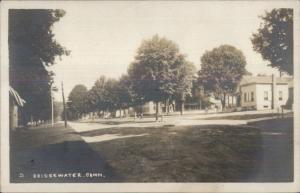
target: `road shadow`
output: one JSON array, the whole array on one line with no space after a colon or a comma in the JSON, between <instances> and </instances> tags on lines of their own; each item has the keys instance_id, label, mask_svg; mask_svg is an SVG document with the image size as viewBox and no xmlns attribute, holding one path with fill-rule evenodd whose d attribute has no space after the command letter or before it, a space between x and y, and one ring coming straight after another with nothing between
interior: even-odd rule
<instances>
[{"instance_id":1,"label":"road shadow","mask_svg":"<svg viewBox=\"0 0 300 193\"><path fill-rule=\"evenodd\" d=\"M10 179L11 183L70 183L85 182L89 183L100 182L122 182L123 178L114 171L101 155L91 149L88 144L79 138L79 140L67 140L51 144L46 143L38 146L32 146L30 141L26 142L23 138L23 142L18 141L17 145L11 145L10 152L10 171L11 177ZM41 137L39 138L47 137L48 132L42 131L42 133L36 134L32 134L35 137ZM21 135L25 132L14 133L14 134L11 138L16 137L11 142L12 144L18 139L15 135ZM69 131L64 135L74 135L73 131L69 129ZM34 139L25 138L32 141ZM31 133L29 130L27 135Z\"/></svg>"}]
</instances>

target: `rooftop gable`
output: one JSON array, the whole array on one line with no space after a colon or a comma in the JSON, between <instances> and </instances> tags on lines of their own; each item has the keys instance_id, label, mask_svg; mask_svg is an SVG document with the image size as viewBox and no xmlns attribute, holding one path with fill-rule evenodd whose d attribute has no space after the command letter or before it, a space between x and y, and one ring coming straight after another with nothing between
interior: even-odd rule
<instances>
[{"instance_id":1,"label":"rooftop gable","mask_svg":"<svg viewBox=\"0 0 300 193\"><path fill-rule=\"evenodd\" d=\"M244 76L241 81L240 84L240 86L251 84L272 84L272 76ZM293 77L276 77L276 83L279 84L285 84L292 85L293 79Z\"/></svg>"}]
</instances>

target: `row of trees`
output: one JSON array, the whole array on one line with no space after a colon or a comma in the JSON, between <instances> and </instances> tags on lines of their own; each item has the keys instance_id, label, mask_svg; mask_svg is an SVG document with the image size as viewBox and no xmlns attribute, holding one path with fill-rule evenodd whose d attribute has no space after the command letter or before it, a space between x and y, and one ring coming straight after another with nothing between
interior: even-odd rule
<instances>
[{"instance_id":1,"label":"row of trees","mask_svg":"<svg viewBox=\"0 0 300 193\"><path fill-rule=\"evenodd\" d=\"M135 107L149 101L153 101L156 106L156 119L157 121L161 102L168 106L170 101L175 101L180 104L182 114L185 99L192 94L192 86L201 87L209 94L214 93L216 98L220 98L224 107L226 95L234 93L238 84L242 77L246 72L245 67L246 63L245 58L241 51L229 45L223 45L205 53L201 59L201 69L198 73L197 79L196 68L191 62L187 61L185 55L181 54L177 45L170 40L155 35L151 38L142 42L133 61L129 66L127 75L123 75L119 80L111 79L101 76L95 83L93 87L89 90L83 85L76 85L68 97L71 102L69 109L71 118L79 118L83 114L89 112L114 112L119 109L120 111L129 107Z\"/></svg>"},{"instance_id":2,"label":"row of trees","mask_svg":"<svg viewBox=\"0 0 300 193\"><path fill-rule=\"evenodd\" d=\"M123 75L119 80L107 78L105 76L101 76L95 83L93 87L88 92L85 86L81 85L77 85L71 92L69 96L69 100L72 101L69 109L73 118L78 118L84 113L92 111L103 112L109 111L112 112L118 109L122 110L131 106L134 107L141 105L149 101L154 101L156 105L156 119L158 119L159 102L165 102L168 104L169 100L176 100L182 102L184 101L186 96L191 94L192 81L194 80L195 68L193 64L187 61L184 55L180 53L178 46L170 40L155 35L151 39L143 41L137 52L137 54L133 62L129 66L127 75Z\"/></svg>"},{"instance_id":3,"label":"row of trees","mask_svg":"<svg viewBox=\"0 0 300 193\"><path fill-rule=\"evenodd\" d=\"M187 97L191 95L192 89L205 90L204 96L213 95L220 100L224 109L226 96L236 94L236 89L243 75L250 73L245 70L246 60L242 52L234 47L229 45L222 45L210 51L205 52L201 59L201 70L196 74L195 66L190 62L186 60L185 55L181 54L177 45L170 40L156 35L150 39L143 41L137 52L133 62L129 66L127 75L123 75L119 80L109 79L103 76L98 79L93 87L88 91L85 86L79 85L74 88L69 97L72 102L70 109L77 119L84 113L92 111L113 111L143 104L148 101L153 101L156 105L156 121L158 118L159 102L164 102L167 107L170 100L174 100L181 104L181 113L183 110L183 104ZM293 74L293 9L274 9L261 17L262 22L260 27L257 32L252 35L251 40L255 51L261 54L264 60L270 61L269 65L281 71L291 75Z\"/></svg>"},{"instance_id":4,"label":"row of trees","mask_svg":"<svg viewBox=\"0 0 300 193\"><path fill-rule=\"evenodd\" d=\"M155 101L157 105L161 101L177 100L183 102L191 93L192 82L196 85L201 85L206 92L212 93L222 100L227 95L232 93L237 83L245 72L244 68L245 64L244 57L241 52L231 46L225 45L205 53L201 59L201 69L198 73L199 78L195 80L195 67L187 61L185 56L179 52L178 46L169 40L155 36L151 39L144 41L140 47L134 60L129 66L128 73L118 80L101 77L95 84L91 90L87 90L84 86L80 89L85 97L76 103L75 94L69 97L72 101L70 110L79 117L83 113L99 110L110 111L115 109L138 105L150 100ZM32 118L36 120L50 118L51 100L50 90L54 74L46 68L55 63L56 58L70 53L65 48L55 41L52 26L66 14L63 10L36 9L32 10L18 10L10 9L9 14L9 75L10 85L27 101L22 111L22 121L24 125ZM254 50L261 54L264 60L270 61L270 66L292 75L293 71L293 9L274 9L261 16L262 22L257 32L253 34L251 39ZM231 63L239 63L239 66L232 66Z\"/></svg>"},{"instance_id":5,"label":"row of trees","mask_svg":"<svg viewBox=\"0 0 300 193\"><path fill-rule=\"evenodd\" d=\"M89 90L83 85L76 85L70 93L69 98L70 103L68 104L69 110L68 114L70 118L76 119L81 117L84 114L90 112L97 112L99 116L101 112L104 115L105 112L114 112L119 109L120 110L127 108L133 104L133 98L130 92L130 84L127 76L122 76L119 80L108 78L101 76L95 83L93 87Z\"/></svg>"}]
</instances>

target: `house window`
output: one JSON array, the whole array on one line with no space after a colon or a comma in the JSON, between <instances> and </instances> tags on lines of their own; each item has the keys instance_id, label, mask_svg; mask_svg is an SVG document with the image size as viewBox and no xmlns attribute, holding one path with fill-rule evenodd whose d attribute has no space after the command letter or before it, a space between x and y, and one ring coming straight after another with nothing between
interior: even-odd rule
<instances>
[{"instance_id":1,"label":"house window","mask_svg":"<svg viewBox=\"0 0 300 193\"><path fill-rule=\"evenodd\" d=\"M254 92L251 92L251 100L253 103L254 99Z\"/></svg>"},{"instance_id":2,"label":"house window","mask_svg":"<svg viewBox=\"0 0 300 193\"><path fill-rule=\"evenodd\" d=\"M247 93L244 93L244 102L248 101L247 100Z\"/></svg>"},{"instance_id":3,"label":"house window","mask_svg":"<svg viewBox=\"0 0 300 193\"><path fill-rule=\"evenodd\" d=\"M282 101L283 99L283 92L281 91L279 91L279 101Z\"/></svg>"},{"instance_id":4,"label":"house window","mask_svg":"<svg viewBox=\"0 0 300 193\"><path fill-rule=\"evenodd\" d=\"M268 101L268 91L264 91L264 100L267 101Z\"/></svg>"}]
</instances>

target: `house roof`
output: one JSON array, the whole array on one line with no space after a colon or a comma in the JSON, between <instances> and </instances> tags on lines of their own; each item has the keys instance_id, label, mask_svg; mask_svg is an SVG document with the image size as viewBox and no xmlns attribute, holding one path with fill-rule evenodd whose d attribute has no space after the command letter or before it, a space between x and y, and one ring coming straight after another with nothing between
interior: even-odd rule
<instances>
[{"instance_id":1,"label":"house roof","mask_svg":"<svg viewBox=\"0 0 300 193\"><path fill-rule=\"evenodd\" d=\"M16 102L18 106L19 106L23 107L26 102L25 100L21 98L17 91L15 90L11 87L9 87L9 93L13 98Z\"/></svg>"},{"instance_id":2,"label":"house roof","mask_svg":"<svg viewBox=\"0 0 300 193\"><path fill-rule=\"evenodd\" d=\"M209 97L209 102L213 104L220 104L221 102L221 101L213 97Z\"/></svg>"},{"instance_id":3,"label":"house roof","mask_svg":"<svg viewBox=\"0 0 300 193\"><path fill-rule=\"evenodd\" d=\"M272 76L244 76L241 81L240 84L241 86L251 84L272 84ZM287 84L292 87L293 85L293 77L276 77L276 83L279 84Z\"/></svg>"}]
</instances>

